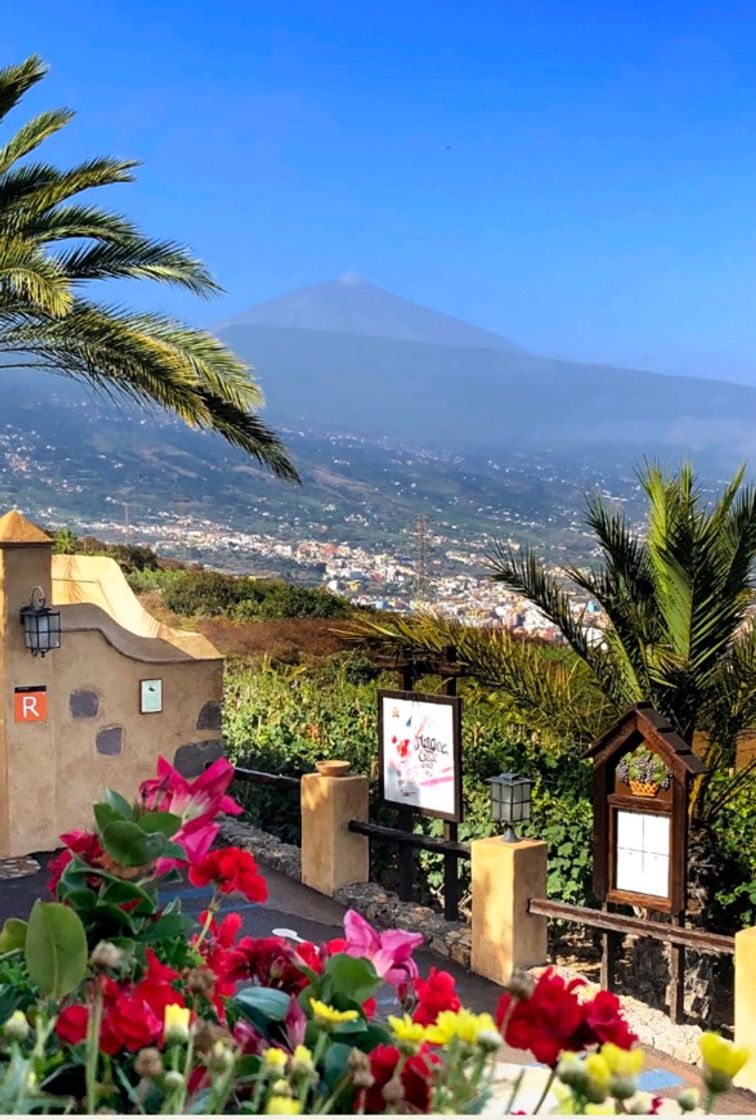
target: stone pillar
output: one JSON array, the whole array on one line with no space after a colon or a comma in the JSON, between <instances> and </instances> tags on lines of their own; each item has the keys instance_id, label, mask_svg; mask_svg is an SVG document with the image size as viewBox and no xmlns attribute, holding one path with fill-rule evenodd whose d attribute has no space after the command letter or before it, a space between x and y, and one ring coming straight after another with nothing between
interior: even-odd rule
<instances>
[{"instance_id":1,"label":"stone pillar","mask_svg":"<svg viewBox=\"0 0 756 1120\"><path fill-rule=\"evenodd\" d=\"M301 783L302 866L301 877L302 883L326 895L332 896L342 886L369 881L369 843L367 837L349 832L347 823L352 819L366 822L368 818L368 778L360 776L327 777L315 773L302 776Z\"/></svg>"},{"instance_id":2,"label":"stone pillar","mask_svg":"<svg viewBox=\"0 0 756 1120\"><path fill-rule=\"evenodd\" d=\"M748 1061L735 1080L736 1085L756 1092L756 928L749 928L735 934L735 1041L736 1045L749 1047L751 1053Z\"/></svg>"},{"instance_id":3,"label":"stone pillar","mask_svg":"<svg viewBox=\"0 0 756 1120\"><path fill-rule=\"evenodd\" d=\"M514 971L544 963L547 953L547 919L528 914L527 906L529 898L546 896L547 846L545 842L526 839L511 843L504 842L500 837L472 841L471 849L472 885L472 970L502 985L508 983Z\"/></svg>"}]
</instances>

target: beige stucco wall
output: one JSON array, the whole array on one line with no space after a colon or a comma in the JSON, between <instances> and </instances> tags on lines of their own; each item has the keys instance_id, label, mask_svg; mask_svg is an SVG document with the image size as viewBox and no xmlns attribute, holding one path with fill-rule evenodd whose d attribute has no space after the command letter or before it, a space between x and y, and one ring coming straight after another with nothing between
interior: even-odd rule
<instances>
[{"instance_id":1,"label":"beige stucco wall","mask_svg":"<svg viewBox=\"0 0 756 1120\"><path fill-rule=\"evenodd\" d=\"M0 541L0 676L4 698L0 728L0 857L57 848L59 832L91 824L91 805L108 785L131 797L142 780L154 773L156 758L162 754L188 774L200 772L206 762L220 754L220 704L222 696L222 660L212 645L200 636L173 631L150 618L132 594L114 560L95 565L85 563L95 558L68 558L66 579L55 557L55 600L61 604L62 648L36 659L25 649L19 611L28 601L32 587L39 584L51 600L51 547L43 543L18 544ZM47 686L48 718L42 723L16 723L14 713L14 689L32 685ZM140 680L161 678L164 706L161 713L140 713ZM88 582L92 599L85 600ZM123 622L139 627L136 633Z\"/></svg>"}]
</instances>

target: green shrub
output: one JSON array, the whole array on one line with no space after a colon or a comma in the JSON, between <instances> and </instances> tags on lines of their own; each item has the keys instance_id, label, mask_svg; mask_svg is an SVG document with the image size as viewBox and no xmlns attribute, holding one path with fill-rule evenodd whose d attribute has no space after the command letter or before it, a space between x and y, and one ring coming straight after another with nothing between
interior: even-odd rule
<instances>
[{"instance_id":1,"label":"green shrub","mask_svg":"<svg viewBox=\"0 0 756 1120\"><path fill-rule=\"evenodd\" d=\"M348 758L355 771L377 778L377 687L396 687L395 674L380 674L360 652L350 652L292 668L277 668L269 664L254 672L241 660L227 669L224 733L230 756L239 764L266 771L298 776L314 769L316 762L328 757ZM463 687L463 747L465 819L459 829L460 840L467 841L493 833L487 779L503 770L516 770L535 778L533 819L527 833L546 838L551 853L550 888L554 896L583 904L590 899L591 830L590 825L590 765L576 756L574 747L533 737L503 702L467 681ZM300 842L299 808L296 796L265 787L241 785L235 792L244 803L249 821L289 842ZM443 877L443 857L418 852L416 883L421 900L437 902L440 896ZM372 875L390 888L397 884L396 846L372 843ZM396 813L379 803L376 782L371 787L370 817L375 823L396 824ZM442 834L443 822L417 817L416 830L432 836ZM418 690L437 691L440 683L436 677L418 683ZM463 890L469 886L469 863L460 862Z\"/></svg>"}]
</instances>

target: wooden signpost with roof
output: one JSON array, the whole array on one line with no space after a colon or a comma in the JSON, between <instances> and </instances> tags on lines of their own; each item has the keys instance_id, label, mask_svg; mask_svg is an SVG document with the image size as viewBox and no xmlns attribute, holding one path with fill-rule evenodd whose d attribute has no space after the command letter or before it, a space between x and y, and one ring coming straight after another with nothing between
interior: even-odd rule
<instances>
[{"instance_id":1,"label":"wooden signpost with roof","mask_svg":"<svg viewBox=\"0 0 756 1120\"><path fill-rule=\"evenodd\" d=\"M624 714L589 751L594 763L594 891L606 911L613 905L626 905L667 914L675 925L683 925L687 899L688 817L691 781L706 770L691 748L649 704L639 704ZM684 947L672 946L670 1002L674 1019L681 1016L683 995ZM616 934L605 932L601 984L610 987Z\"/></svg>"}]
</instances>

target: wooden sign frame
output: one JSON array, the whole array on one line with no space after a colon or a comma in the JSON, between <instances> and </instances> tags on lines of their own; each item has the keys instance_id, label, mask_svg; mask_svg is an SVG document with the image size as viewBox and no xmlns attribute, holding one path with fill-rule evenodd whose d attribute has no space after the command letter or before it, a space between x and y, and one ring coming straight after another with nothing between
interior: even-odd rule
<instances>
[{"instance_id":1,"label":"wooden sign frame","mask_svg":"<svg viewBox=\"0 0 756 1120\"><path fill-rule=\"evenodd\" d=\"M463 818L462 759L462 736L461 729L462 701L459 697L422 693L406 690L378 690L378 746L379 792L383 804L402 810L409 810L425 816L441 819L448 822L460 823ZM384 701L391 699L450 707L452 711L452 753L451 760L453 772L452 812L446 812L436 809L431 809L412 801L400 801L388 798L386 794L385 767L387 761L384 752Z\"/></svg>"},{"instance_id":2,"label":"wooden sign frame","mask_svg":"<svg viewBox=\"0 0 756 1120\"><path fill-rule=\"evenodd\" d=\"M594 892L603 903L615 903L645 908L679 917L684 914L687 903L688 812L690 781L706 770L691 748L649 704L639 704L618 720L589 752L594 760L593 800L594 804ZM668 882L665 896L622 888L618 883L618 816L621 812L669 819ZM661 796L647 797L635 794L618 779L617 768L623 757L644 744L661 759L670 775L670 786Z\"/></svg>"}]
</instances>

